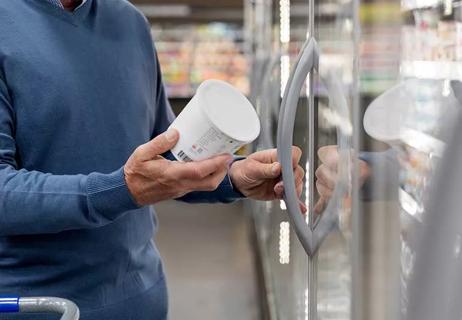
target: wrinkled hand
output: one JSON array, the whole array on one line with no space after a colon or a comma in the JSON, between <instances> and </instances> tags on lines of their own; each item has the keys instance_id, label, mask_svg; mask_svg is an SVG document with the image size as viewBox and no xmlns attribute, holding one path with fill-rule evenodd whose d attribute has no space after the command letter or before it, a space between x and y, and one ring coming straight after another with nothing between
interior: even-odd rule
<instances>
[{"instance_id":1,"label":"wrinkled hand","mask_svg":"<svg viewBox=\"0 0 462 320\"><path fill-rule=\"evenodd\" d=\"M336 145L329 146L321 147L318 151L318 156L321 162L321 164L316 171L316 187L320 197L314 208L315 213L321 213L327 203L332 196L338 177L337 172L339 157ZM360 159L359 162L360 185L362 185L366 179L370 176L370 169L368 163Z\"/></svg>"},{"instance_id":2,"label":"wrinkled hand","mask_svg":"<svg viewBox=\"0 0 462 320\"><path fill-rule=\"evenodd\" d=\"M245 159L233 163L229 171L230 178L235 188L236 188L247 197L257 200L268 200L281 199L283 195L284 189L281 179L281 166L277 159L277 149L271 149L258 152L252 154ZM303 186L304 171L299 164L302 153L299 147L292 147L293 166L297 192L301 194Z\"/></svg>"},{"instance_id":3,"label":"wrinkled hand","mask_svg":"<svg viewBox=\"0 0 462 320\"><path fill-rule=\"evenodd\" d=\"M129 190L138 205L144 205L153 204L165 200L178 198L188 193L195 191L212 191L216 189L223 180L227 173L229 163L232 161L233 157L229 154L221 155L202 161L185 163L176 161L170 161L162 157L161 154L165 153L175 146L179 138L179 134L177 130L172 129L158 136L149 142L138 147L131 156L124 167L125 179Z\"/></svg>"}]
</instances>

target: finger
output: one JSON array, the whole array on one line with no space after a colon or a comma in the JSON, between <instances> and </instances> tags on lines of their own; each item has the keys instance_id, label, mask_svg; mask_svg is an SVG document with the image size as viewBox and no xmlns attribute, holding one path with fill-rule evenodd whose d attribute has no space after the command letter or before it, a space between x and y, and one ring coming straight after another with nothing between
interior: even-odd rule
<instances>
[{"instance_id":1,"label":"finger","mask_svg":"<svg viewBox=\"0 0 462 320\"><path fill-rule=\"evenodd\" d=\"M274 189L273 189L275 194L277 198L282 199L284 194L284 188L282 183L279 183L275 185Z\"/></svg>"},{"instance_id":2,"label":"finger","mask_svg":"<svg viewBox=\"0 0 462 320\"><path fill-rule=\"evenodd\" d=\"M251 158L260 162L266 163L270 163L277 162L278 160L277 153L277 149L268 149L270 150L265 150L257 152L249 156L249 158ZM295 168L298 164L300 161L302 154L302 150L298 147L293 145L292 149L292 153L293 167Z\"/></svg>"},{"instance_id":3,"label":"finger","mask_svg":"<svg viewBox=\"0 0 462 320\"><path fill-rule=\"evenodd\" d=\"M174 164L176 172L175 173L177 178L179 179L198 180L203 179L217 172L228 168L229 162L233 160L232 156L228 154L224 154L206 160L195 162L180 163L180 162Z\"/></svg>"},{"instance_id":4,"label":"finger","mask_svg":"<svg viewBox=\"0 0 462 320\"><path fill-rule=\"evenodd\" d=\"M300 161L302 154L302 150L298 147L297 146L293 146L292 149L292 158L293 168L296 168L298 165Z\"/></svg>"},{"instance_id":5,"label":"finger","mask_svg":"<svg viewBox=\"0 0 462 320\"><path fill-rule=\"evenodd\" d=\"M294 177L296 184L300 183L304 179L305 175L305 172L301 166L298 166L294 171ZM283 183L282 179L281 181L278 182L275 187L281 187Z\"/></svg>"},{"instance_id":6,"label":"finger","mask_svg":"<svg viewBox=\"0 0 462 320\"><path fill-rule=\"evenodd\" d=\"M175 129L169 129L169 130L159 135L150 141L138 147L133 154L135 160L140 161L148 161L153 159L157 156L162 154L170 150L175 146L178 141L179 137L179 132Z\"/></svg>"},{"instance_id":7,"label":"finger","mask_svg":"<svg viewBox=\"0 0 462 320\"><path fill-rule=\"evenodd\" d=\"M252 154L247 158L253 159L259 162L270 164L278 161L277 153L277 149L269 149L267 150L259 151Z\"/></svg>"},{"instance_id":8,"label":"finger","mask_svg":"<svg viewBox=\"0 0 462 320\"><path fill-rule=\"evenodd\" d=\"M306 205L303 201L299 201L300 209L303 214L306 214L308 210L307 206Z\"/></svg>"},{"instance_id":9,"label":"finger","mask_svg":"<svg viewBox=\"0 0 462 320\"><path fill-rule=\"evenodd\" d=\"M338 153L337 146L331 145L332 146L327 146L321 147L318 151L318 156L321 162L327 166L332 169L336 169L337 167L339 157Z\"/></svg>"},{"instance_id":10,"label":"finger","mask_svg":"<svg viewBox=\"0 0 462 320\"><path fill-rule=\"evenodd\" d=\"M296 183L296 187L297 195L300 197L302 193L303 189L303 181L301 180Z\"/></svg>"},{"instance_id":11,"label":"finger","mask_svg":"<svg viewBox=\"0 0 462 320\"><path fill-rule=\"evenodd\" d=\"M323 184L318 180L317 182L316 180L316 188L320 196L327 199L331 198L333 192L334 191Z\"/></svg>"},{"instance_id":12,"label":"finger","mask_svg":"<svg viewBox=\"0 0 462 320\"><path fill-rule=\"evenodd\" d=\"M319 181L328 187L332 189L335 187L337 176L336 172L334 172L325 165L322 165L316 170L315 175L316 176L318 181Z\"/></svg>"},{"instance_id":13,"label":"finger","mask_svg":"<svg viewBox=\"0 0 462 320\"><path fill-rule=\"evenodd\" d=\"M273 189L275 194L278 198L283 196L284 192L284 186L282 182L280 182L276 184ZM296 192L299 197L301 196L303 189L303 180L299 180L297 181L296 182Z\"/></svg>"},{"instance_id":14,"label":"finger","mask_svg":"<svg viewBox=\"0 0 462 320\"><path fill-rule=\"evenodd\" d=\"M305 173L302 167L298 165L294 171L294 175L296 182L298 182L303 181L305 174Z\"/></svg>"},{"instance_id":15,"label":"finger","mask_svg":"<svg viewBox=\"0 0 462 320\"><path fill-rule=\"evenodd\" d=\"M322 198L320 198L315 205L313 209L315 213L319 213L318 214L322 213L323 210L325 205L325 200Z\"/></svg>"}]
</instances>

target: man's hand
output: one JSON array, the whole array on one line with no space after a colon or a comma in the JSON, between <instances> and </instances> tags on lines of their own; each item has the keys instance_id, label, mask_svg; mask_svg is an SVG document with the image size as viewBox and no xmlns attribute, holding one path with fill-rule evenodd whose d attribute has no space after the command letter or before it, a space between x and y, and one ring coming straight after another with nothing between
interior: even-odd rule
<instances>
[{"instance_id":1,"label":"man's hand","mask_svg":"<svg viewBox=\"0 0 462 320\"><path fill-rule=\"evenodd\" d=\"M229 170L229 174L234 187L247 197L257 200L272 200L282 198L284 190L283 184L281 180L281 165L277 161L277 150L273 149L257 152L250 155L246 159L234 162ZM301 150L297 147L293 147L292 150L293 165L297 191L301 195L303 185L304 170L298 164L302 154Z\"/></svg>"},{"instance_id":2,"label":"man's hand","mask_svg":"<svg viewBox=\"0 0 462 320\"><path fill-rule=\"evenodd\" d=\"M316 171L315 175L317 176L316 187L320 197L314 208L314 212L321 213L327 203L332 196L337 180L337 170L339 158L337 147L338 146L333 145L322 147L318 150L318 156L321 162L321 164ZM360 178L360 184L361 186L370 174L369 164L361 159L359 164Z\"/></svg>"},{"instance_id":3,"label":"man's hand","mask_svg":"<svg viewBox=\"0 0 462 320\"><path fill-rule=\"evenodd\" d=\"M173 129L158 136L154 139L147 143L138 147L131 156L124 167L125 177L128 188L137 204L142 205L154 204L164 200L177 198L194 191L212 191L216 189L223 180L227 173L228 167L233 158L231 155L220 155L203 161L186 163L167 160L160 155L168 151L175 146L179 138L179 132Z\"/></svg>"}]
</instances>

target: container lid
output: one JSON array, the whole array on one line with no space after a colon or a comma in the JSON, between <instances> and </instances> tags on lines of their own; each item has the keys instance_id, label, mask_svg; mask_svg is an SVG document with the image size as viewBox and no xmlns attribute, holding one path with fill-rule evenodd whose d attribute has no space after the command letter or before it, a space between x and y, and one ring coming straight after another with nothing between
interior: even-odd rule
<instances>
[{"instance_id":1,"label":"container lid","mask_svg":"<svg viewBox=\"0 0 462 320\"><path fill-rule=\"evenodd\" d=\"M259 136L260 130L260 122L256 112L252 105L245 96L232 86L224 81L216 80L206 80L198 88L197 93L205 103L203 107L206 115L217 128L229 137L242 142L249 143L253 141Z\"/></svg>"},{"instance_id":2,"label":"container lid","mask_svg":"<svg viewBox=\"0 0 462 320\"><path fill-rule=\"evenodd\" d=\"M365 131L372 137L380 141L391 143L400 140L400 137L403 121L409 109L414 103L412 98L406 88L406 81L393 87L386 91L375 99L368 107L365 113L363 121Z\"/></svg>"}]
</instances>

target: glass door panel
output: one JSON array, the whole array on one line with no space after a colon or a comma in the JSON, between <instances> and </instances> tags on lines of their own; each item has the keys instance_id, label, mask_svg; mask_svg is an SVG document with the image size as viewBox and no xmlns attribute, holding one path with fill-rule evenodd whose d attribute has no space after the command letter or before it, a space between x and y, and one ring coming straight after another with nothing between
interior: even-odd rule
<instances>
[{"instance_id":1,"label":"glass door panel","mask_svg":"<svg viewBox=\"0 0 462 320\"><path fill-rule=\"evenodd\" d=\"M332 183L341 184L339 168L330 167L329 157L335 156L340 152L347 152L348 156L339 161L349 161L353 153L351 136L353 127L352 117L353 103L353 81L354 45L353 38L354 18L352 1L312 1L313 8L314 24L312 34L317 39L320 55L318 72L314 79L313 95L315 99L314 104L314 119L316 126L314 147L317 152L312 161L315 168L328 168L332 175L337 175L338 179L332 178ZM341 195L341 200L336 209L337 223L320 247L317 256L313 257L317 269L316 286L316 312L317 316L312 319L351 319L351 253L352 219L351 164L345 164L344 172L347 176L347 187ZM340 86L340 93L345 100L348 113L338 112L336 102L325 81L329 74ZM337 131L342 131L348 139L347 150L340 151ZM314 202L326 204L324 193L314 191ZM326 185L325 179L317 179L316 183Z\"/></svg>"},{"instance_id":2,"label":"glass door panel","mask_svg":"<svg viewBox=\"0 0 462 320\"><path fill-rule=\"evenodd\" d=\"M248 7L253 24L249 25L254 62L252 92L251 96L261 120L262 130L258 140L253 147L254 151L277 147L277 135L279 111L283 92L290 72L291 64L296 58L301 42L295 40L293 35L294 29L299 23L303 23L306 31L306 13L304 18L295 21L290 1L263 1L250 1ZM274 201L269 203L259 202L253 202L249 203L251 215L255 224L267 298L270 319L306 319L308 311L308 257L291 227L285 203L281 201ZM306 122L300 121L296 125L299 129L293 138L296 145L301 145L307 140L308 134L305 130ZM306 98L300 100L300 114L297 118L307 118L303 113L307 111ZM306 163L305 157L300 163Z\"/></svg>"}]
</instances>

